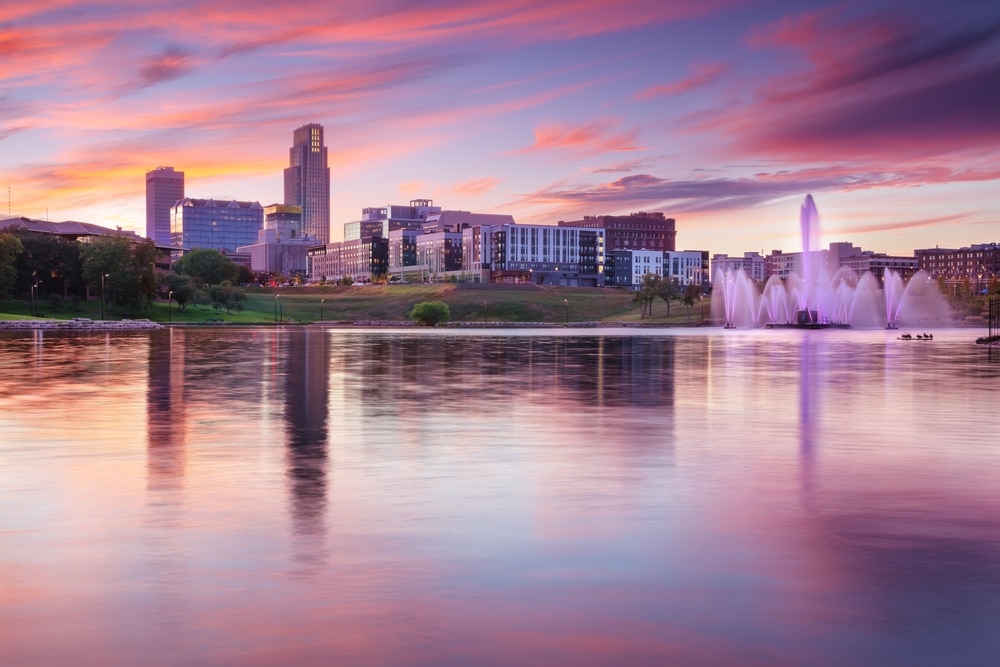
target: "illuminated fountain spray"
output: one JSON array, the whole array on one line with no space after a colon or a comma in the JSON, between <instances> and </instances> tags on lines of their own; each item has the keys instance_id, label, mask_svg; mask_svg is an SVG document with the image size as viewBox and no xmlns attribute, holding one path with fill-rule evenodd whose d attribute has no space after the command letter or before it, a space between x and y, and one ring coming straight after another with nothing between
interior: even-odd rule
<instances>
[{"instance_id":1,"label":"illuminated fountain spray","mask_svg":"<svg viewBox=\"0 0 1000 667\"><path fill-rule=\"evenodd\" d=\"M900 324L929 326L947 322L946 306L935 284L924 271L918 271L906 284L898 273L886 269L883 283L869 271L859 277L851 268L841 267L830 275L820 248L819 214L812 196L807 194L800 211L802 250L799 273L791 272L786 276L772 275L761 290L744 271L726 272L716 271L714 292L723 299L713 299L713 316L723 318L726 328L762 326L820 328L828 327L897 328Z\"/></svg>"}]
</instances>

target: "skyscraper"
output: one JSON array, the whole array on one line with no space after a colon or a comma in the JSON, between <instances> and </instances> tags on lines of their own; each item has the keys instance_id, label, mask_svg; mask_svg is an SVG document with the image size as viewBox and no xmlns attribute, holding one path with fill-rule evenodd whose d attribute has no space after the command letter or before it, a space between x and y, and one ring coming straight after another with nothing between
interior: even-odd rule
<instances>
[{"instance_id":1,"label":"skyscraper","mask_svg":"<svg viewBox=\"0 0 1000 667\"><path fill-rule=\"evenodd\" d=\"M322 126L316 123L304 125L293 132L293 145L290 150L290 166L284 170L285 205L302 206L303 233L314 237L317 244L327 244L330 238L330 171L328 165L328 153L324 143Z\"/></svg>"},{"instance_id":2,"label":"skyscraper","mask_svg":"<svg viewBox=\"0 0 1000 667\"><path fill-rule=\"evenodd\" d=\"M154 168L146 173L146 237L153 240L156 244L165 246L170 245L171 237L171 210L177 202L184 198L184 172L175 171L172 166Z\"/></svg>"}]
</instances>

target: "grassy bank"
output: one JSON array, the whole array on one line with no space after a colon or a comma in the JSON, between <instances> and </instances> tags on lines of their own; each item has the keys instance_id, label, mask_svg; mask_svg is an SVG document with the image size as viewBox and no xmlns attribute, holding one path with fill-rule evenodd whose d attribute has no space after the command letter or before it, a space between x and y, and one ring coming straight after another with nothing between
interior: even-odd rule
<instances>
[{"instance_id":1,"label":"grassy bank","mask_svg":"<svg viewBox=\"0 0 1000 667\"><path fill-rule=\"evenodd\" d=\"M655 303L652 317L640 319L638 306L632 303L633 292L590 288L515 286L490 286L459 284L437 285L394 285L295 287L273 289L246 288L247 299L241 312L218 311L207 305L189 305L182 313L174 303L158 302L148 311L132 316L165 323L204 323L218 319L228 323L268 324L280 319L293 322L403 321L417 302L438 300L448 304L453 321L478 322L609 322L696 325L710 312L708 299L690 308L677 301L671 304L671 317L666 316L666 305L660 300ZM84 301L73 304L44 300L38 304L42 316L64 319L76 317L101 318L100 300ZM31 309L28 301L7 300L0 302L0 319L30 317ZM105 308L106 319L121 319L121 315Z\"/></svg>"}]
</instances>

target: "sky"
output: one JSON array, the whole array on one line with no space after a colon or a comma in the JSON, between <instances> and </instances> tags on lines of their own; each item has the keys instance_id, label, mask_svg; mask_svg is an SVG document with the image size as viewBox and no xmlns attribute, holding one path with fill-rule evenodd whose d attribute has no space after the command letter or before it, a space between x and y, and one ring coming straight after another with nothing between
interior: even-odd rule
<instances>
[{"instance_id":1,"label":"sky","mask_svg":"<svg viewBox=\"0 0 1000 667\"><path fill-rule=\"evenodd\" d=\"M0 180L11 216L83 221L145 232L145 171L161 165L184 171L188 197L281 202L293 130L311 121L324 125L331 166L331 238L343 239L343 223L359 219L363 208L426 198L445 209L510 214L520 223L549 224L595 215L658 211L677 220L677 248L732 254L801 249L799 214L805 195L813 194L821 220L821 244L845 240L872 251L908 255L916 248L957 247L1000 241L1000 3L934 0L817 2L691 0L299 0L288 4L261 0L4 0L0 5Z\"/></svg>"}]
</instances>

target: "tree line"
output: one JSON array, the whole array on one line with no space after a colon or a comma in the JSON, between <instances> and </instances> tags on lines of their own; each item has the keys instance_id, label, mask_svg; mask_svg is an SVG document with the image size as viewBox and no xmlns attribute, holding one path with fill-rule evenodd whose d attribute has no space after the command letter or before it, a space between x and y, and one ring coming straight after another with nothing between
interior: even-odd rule
<instances>
[{"instance_id":1,"label":"tree line","mask_svg":"<svg viewBox=\"0 0 1000 667\"><path fill-rule=\"evenodd\" d=\"M665 279L657 273L645 273L638 289L633 297L633 302L639 305L641 320L652 315L652 308L654 301L658 298L663 300L666 305L666 315L670 316L671 301L681 301L689 307L701 298L701 286L693 283L683 287L677 279Z\"/></svg>"},{"instance_id":2,"label":"tree line","mask_svg":"<svg viewBox=\"0 0 1000 667\"><path fill-rule=\"evenodd\" d=\"M120 236L87 237L83 242L57 235L15 229L0 234L0 299L34 294L52 301L103 298L106 304L126 318L148 310L157 299L171 299L183 312L190 303L210 304L217 309L242 310L247 295L236 286L252 282L253 276L248 268L238 265L215 249L193 249L173 264L173 273L156 271L156 261L161 252L149 239L137 243Z\"/></svg>"}]
</instances>

